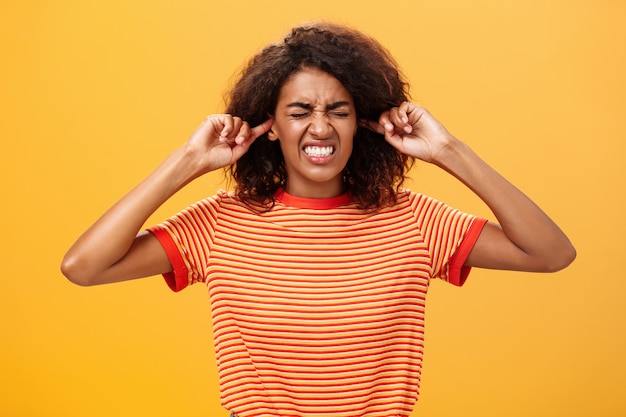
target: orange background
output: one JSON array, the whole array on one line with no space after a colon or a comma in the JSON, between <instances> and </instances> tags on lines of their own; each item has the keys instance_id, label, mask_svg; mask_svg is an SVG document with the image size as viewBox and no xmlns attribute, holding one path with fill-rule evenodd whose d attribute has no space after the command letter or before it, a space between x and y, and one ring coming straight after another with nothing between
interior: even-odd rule
<instances>
[{"instance_id":1,"label":"orange background","mask_svg":"<svg viewBox=\"0 0 626 417\"><path fill-rule=\"evenodd\" d=\"M117 0L96 2L82 0L32 1L4 0L0 5L0 151L3 287L0 296L2 339L0 346L0 416L227 416L220 407L210 331L208 299L201 285L173 295L159 277L90 289L72 285L61 276L58 266L66 249L87 226L188 137L206 114L221 111L223 94L245 59L301 21L323 17L352 25L374 35L392 51L412 83L413 100L429 108L446 126L533 198L566 230L578 249L578 258L570 268L552 275L475 270L462 290L437 281L430 289L422 395L413 416L569 416L626 416L626 302L626 277L621 263L624 237L626 73L626 3L618 0L512 0L372 2L214 1ZM483 204L448 175L424 164L415 166L411 187L471 213L489 215ZM150 221L157 222L225 185L221 172L194 182L165 205Z\"/></svg>"}]
</instances>

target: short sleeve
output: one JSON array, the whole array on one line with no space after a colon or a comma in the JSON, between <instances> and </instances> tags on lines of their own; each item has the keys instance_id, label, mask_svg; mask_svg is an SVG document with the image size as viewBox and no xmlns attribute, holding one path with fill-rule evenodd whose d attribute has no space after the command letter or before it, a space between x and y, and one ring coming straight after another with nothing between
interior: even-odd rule
<instances>
[{"instance_id":1,"label":"short sleeve","mask_svg":"<svg viewBox=\"0 0 626 417\"><path fill-rule=\"evenodd\" d=\"M207 281L205 272L207 268L212 244L219 205L219 197L213 197L198 202L165 221L148 229L159 241L163 247L173 267L173 271L163 275L166 282L173 291L179 291L192 284Z\"/></svg>"},{"instance_id":2,"label":"short sleeve","mask_svg":"<svg viewBox=\"0 0 626 417\"><path fill-rule=\"evenodd\" d=\"M431 261L431 277L439 278L458 286L463 285L472 269L464 264L481 232L487 220L455 209L438 200L416 193L411 193L412 204L421 233L430 255Z\"/></svg>"}]
</instances>

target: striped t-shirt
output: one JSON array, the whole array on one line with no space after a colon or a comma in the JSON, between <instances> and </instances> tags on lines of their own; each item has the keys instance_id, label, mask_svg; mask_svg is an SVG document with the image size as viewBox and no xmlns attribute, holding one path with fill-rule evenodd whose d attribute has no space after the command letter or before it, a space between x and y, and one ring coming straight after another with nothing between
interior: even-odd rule
<instances>
[{"instance_id":1,"label":"striped t-shirt","mask_svg":"<svg viewBox=\"0 0 626 417\"><path fill-rule=\"evenodd\" d=\"M460 286L470 271L463 264L486 221L461 212L431 198L408 191L400 191L397 204L374 213L359 209L348 194L328 199L304 199L278 191L274 208L265 212L252 210L231 193L224 192L199 202L150 230L164 246L174 270L164 276L175 292L198 281L207 284L210 299L222 405L239 416L406 416L410 414L418 398L423 348L426 292L431 278L440 278Z\"/></svg>"}]
</instances>

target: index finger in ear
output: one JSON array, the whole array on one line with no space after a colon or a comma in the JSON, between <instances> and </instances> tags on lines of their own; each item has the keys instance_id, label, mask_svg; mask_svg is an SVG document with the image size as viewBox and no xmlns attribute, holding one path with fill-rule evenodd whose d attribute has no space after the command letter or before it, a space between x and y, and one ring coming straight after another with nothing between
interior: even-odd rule
<instances>
[{"instance_id":1,"label":"index finger in ear","mask_svg":"<svg viewBox=\"0 0 626 417\"><path fill-rule=\"evenodd\" d=\"M390 116L391 112L391 110L389 110L382 113L379 118L378 123L383 129L383 131L378 133L385 134L385 132L392 132L394 129L394 125L391 120Z\"/></svg>"},{"instance_id":2,"label":"index finger in ear","mask_svg":"<svg viewBox=\"0 0 626 417\"><path fill-rule=\"evenodd\" d=\"M380 134L384 134L384 128L378 122L370 120L362 119L359 120L359 125L376 133Z\"/></svg>"},{"instance_id":3,"label":"index finger in ear","mask_svg":"<svg viewBox=\"0 0 626 417\"><path fill-rule=\"evenodd\" d=\"M253 140L254 139L255 139L262 135L270 130L273 124L273 119L269 119L251 129L250 132Z\"/></svg>"}]
</instances>

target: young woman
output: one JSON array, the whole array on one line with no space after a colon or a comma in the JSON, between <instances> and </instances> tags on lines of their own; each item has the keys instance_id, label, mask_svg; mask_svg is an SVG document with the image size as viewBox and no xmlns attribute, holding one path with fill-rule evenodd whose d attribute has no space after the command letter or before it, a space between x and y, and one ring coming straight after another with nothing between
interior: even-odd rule
<instances>
[{"instance_id":1,"label":"young woman","mask_svg":"<svg viewBox=\"0 0 626 417\"><path fill-rule=\"evenodd\" d=\"M238 416L408 416L417 400L421 369L426 291L433 277L462 285L472 267L551 272L568 266L576 252L563 232L527 197L496 172L422 108L407 101L407 87L393 59L378 42L357 31L325 22L295 28L282 42L268 46L251 60L232 90L226 114L208 116L189 140L91 226L68 251L62 264L63 274L79 285L96 285L162 274L175 292L198 281L208 285L223 406ZM458 178L489 206L498 223L466 214L424 195L400 187L411 164L416 158L436 165ZM230 168L236 187L196 203L160 225L141 232L144 222L162 203L195 178L220 168Z\"/></svg>"}]
</instances>

